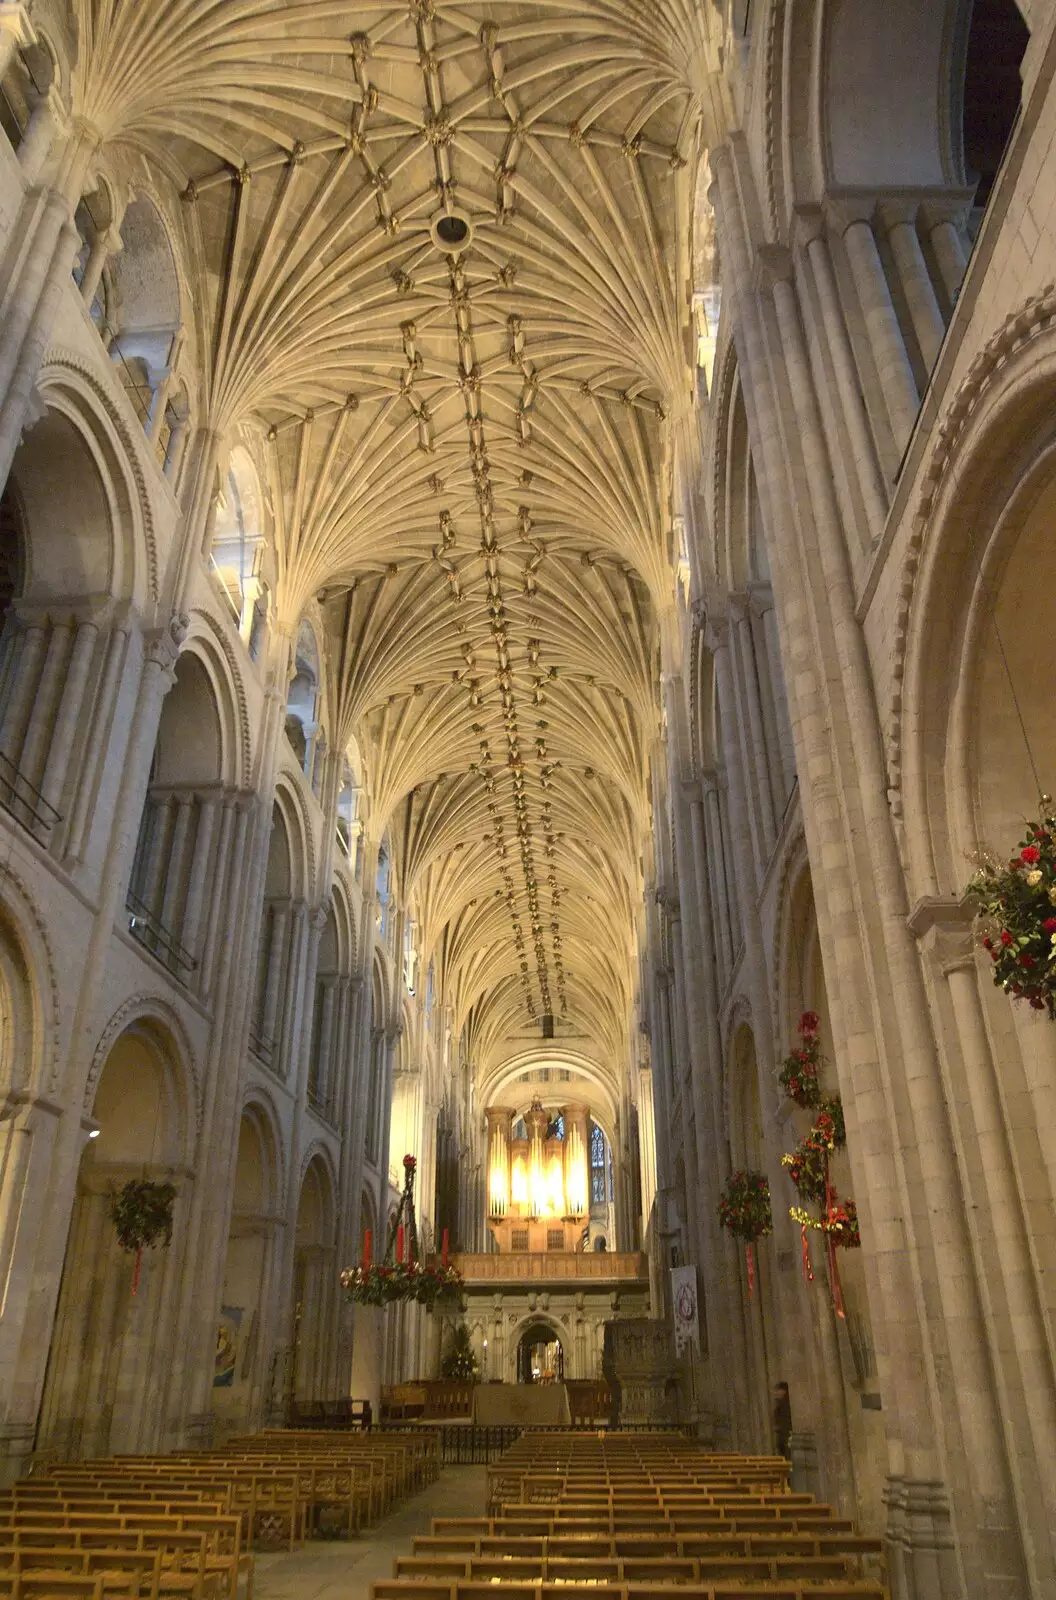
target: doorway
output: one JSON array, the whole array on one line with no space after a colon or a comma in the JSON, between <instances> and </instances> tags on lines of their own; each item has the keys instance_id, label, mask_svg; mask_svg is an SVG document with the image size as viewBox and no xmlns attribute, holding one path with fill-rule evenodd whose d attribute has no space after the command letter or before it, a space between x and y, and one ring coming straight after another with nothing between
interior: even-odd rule
<instances>
[{"instance_id":1,"label":"doorway","mask_svg":"<svg viewBox=\"0 0 1056 1600\"><path fill-rule=\"evenodd\" d=\"M562 1342L555 1329L549 1323L537 1322L529 1325L522 1334L517 1347L517 1382L526 1384L535 1383L559 1383L564 1381L564 1354Z\"/></svg>"}]
</instances>

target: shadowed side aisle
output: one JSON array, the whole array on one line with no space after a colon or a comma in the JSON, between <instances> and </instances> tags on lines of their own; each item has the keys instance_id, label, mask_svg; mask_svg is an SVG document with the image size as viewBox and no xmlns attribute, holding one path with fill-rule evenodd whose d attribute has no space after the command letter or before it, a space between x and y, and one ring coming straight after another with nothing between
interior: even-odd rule
<instances>
[{"instance_id":1,"label":"shadowed side aisle","mask_svg":"<svg viewBox=\"0 0 1056 1600\"><path fill-rule=\"evenodd\" d=\"M371 1583L392 1577L394 1560L400 1556L410 1556L414 1538L430 1533L432 1518L483 1515L486 1489L486 1470L483 1466L445 1467L435 1482L401 1505L393 1514L358 1538L329 1541L314 1539L293 1554L257 1555L255 1586L255 1600L339 1600L368 1600Z\"/></svg>"}]
</instances>

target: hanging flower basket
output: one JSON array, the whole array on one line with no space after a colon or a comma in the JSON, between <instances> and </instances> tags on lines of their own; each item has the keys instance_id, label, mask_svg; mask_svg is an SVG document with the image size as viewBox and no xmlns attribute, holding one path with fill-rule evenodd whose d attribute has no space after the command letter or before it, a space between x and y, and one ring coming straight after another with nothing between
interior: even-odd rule
<instances>
[{"instance_id":1,"label":"hanging flower basket","mask_svg":"<svg viewBox=\"0 0 1056 1600\"><path fill-rule=\"evenodd\" d=\"M720 1198L719 1209L719 1224L728 1232L750 1244L772 1232L772 1211L769 1184L766 1175L758 1171L744 1170L732 1174Z\"/></svg>"},{"instance_id":2,"label":"hanging flower basket","mask_svg":"<svg viewBox=\"0 0 1056 1600\"><path fill-rule=\"evenodd\" d=\"M796 1207L791 1208L790 1215L804 1228L821 1230L834 1247L851 1248L861 1248L861 1239L855 1202L851 1199L841 1203L833 1190L831 1202L820 1217L816 1217L802 1208Z\"/></svg>"},{"instance_id":3,"label":"hanging flower basket","mask_svg":"<svg viewBox=\"0 0 1056 1600\"><path fill-rule=\"evenodd\" d=\"M769 1183L765 1173L743 1169L732 1174L720 1198L719 1208L719 1223L725 1230L744 1241L749 1295L754 1296L755 1277L754 1242L772 1232L772 1210Z\"/></svg>"},{"instance_id":4,"label":"hanging flower basket","mask_svg":"<svg viewBox=\"0 0 1056 1600\"><path fill-rule=\"evenodd\" d=\"M171 1243L173 1228L173 1210L178 1191L172 1184L143 1180L131 1180L111 1197L110 1212L120 1247L136 1256L131 1294L137 1294L143 1249L160 1245L166 1247Z\"/></svg>"},{"instance_id":5,"label":"hanging flower basket","mask_svg":"<svg viewBox=\"0 0 1056 1600\"><path fill-rule=\"evenodd\" d=\"M420 1259L413 1193L417 1162L412 1154L403 1158L404 1189L390 1227L384 1259L376 1264L371 1261L371 1235L369 1231L364 1236L363 1253L360 1265L343 1270L340 1279L350 1301L376 1307L398 1302L417 1302L430 1310L440 1302L456 1299L464 1285L461 1273L447 1261L447 1233L441 1260L422 1263Z\"/></svg>"},{"instance_id":6,"label":"hanging flower basket","mask_svg":"<svg viewBox=\"0 0 1056 1600\"><path fill-rule=\"evenodd\" d=\"M779 1073L779 1081L787 1097L800 1107L813 1110L821 1104L820 1070L822 1062L818 1032L819 1022L816 1013L807 1011L802 1014L798 1027L801 1044L786 1057Z\"/></svg>"},{"instance_id":7,"label":"hanging flower basket","mask_svg":"<svg viewBox=\"0 0 1056 1600\"><path fill-rule=\"evenodd\" d=\"M965 891L978 902L977 927L981 944L991 958L993 982L1013 998L1025 1000L1034 1010L1046 1010L1050 1018L1056 1020L1056 822L1050 797L1044 796L1038 822L1032 825L1012 858L1005 865L988 856L982 856L978 870Z\"/></svg>"},{"instance_id":8,"label":"hanging flower basket","mask_svg":"<svg viewBox=\"0 0 1056 1600\"><path fill-rule=\"evenodd\" d=\"M826 1146L816 1141L812 1132L798 1144L794 1151L783 1155L782 1164L787 1170L798 1195L803 1202L821 1205L825 1202L828 1179L828 1155Z\"/></svg>"}]
</instances>

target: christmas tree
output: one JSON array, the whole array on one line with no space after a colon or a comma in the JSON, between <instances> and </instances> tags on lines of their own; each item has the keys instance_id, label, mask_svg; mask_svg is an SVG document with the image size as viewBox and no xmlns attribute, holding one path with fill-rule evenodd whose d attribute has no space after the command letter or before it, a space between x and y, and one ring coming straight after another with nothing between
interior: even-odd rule
<instances>
[{"instance_id":1,"label":"christmas tree","mask_svg":"<svg viewBox=\"0 0 1056 1600\"><path fill-rule=\"evenodd\" d=\"M472 1348L469 1329L464 1321L454 1327L447 1353L441 1364L441 1373L444 1378L466 1381L476 1380L479 1375L479 1367Z\"/></svg>"}]
</instances>

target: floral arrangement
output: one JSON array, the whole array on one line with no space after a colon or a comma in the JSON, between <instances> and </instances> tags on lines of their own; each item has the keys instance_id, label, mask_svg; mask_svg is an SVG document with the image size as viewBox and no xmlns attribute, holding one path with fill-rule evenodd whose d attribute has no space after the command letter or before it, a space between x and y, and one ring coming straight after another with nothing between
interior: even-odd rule
<instances>
[{"instance_id":1,"label":"floral arrangement","mask_svg":"<svg viewBox=\"0 0 1056 1600\"><path fill-rule=\"evenodd\" d=\"M380 1306L399 1301L414 1301L430 1308L442 1299L454 1296L463 1287L463 1280L456 1267L430 1262L422 1263L416 1260L391 1264L368 1264L346 1269L341 1274L341 1282L351 1301L373 1306Z\"/></svg>"},{"instance_id":2,"label":"floral arrangement","mask_svg":"<svg viewBox=\"0 0 1056 1600\"><path fill-rule=\"evenodd\" d=\"M846 1123L840 1096L822 1098L820 1083L821 1058L818 1043L819 1020L813 1012L805 1012L799 1022L801 1046L787 1057L779 1075L782 1086L793 1103L815 1113L810 1132L782 1159L801 1204L790 1206L790 1216L801 1227L804 1276L808 1282L814 1279L808 1242L808 1230L821 1230L825 1240L833 1307L837 1315L844 1316L842 1293L836 1258L836 1248L858 1248L862 1244L854 1200L840 1200L830 1178L830 1157L846 1144Z\"/></svg>"},{"instance_id":3,"label":"floral arrangement","mask_svg":"<svg viewBox=\"0 0 1056 1600\"><path fill-rule=\"evenodd\" d=\"M178 1190L169 1182L159 1183L144 1179L128 1181L111 1199L110 1213L121 1248L129 1252L140 1252L159 1243L167 1247L171 1242L173 1227L173 1209Z\"/></svg>"},{"instance_id":4,"label":"floral arrangement","mask_svg":"<svg viewBox=\"0 0 1056 1600\"><path fill-rule=\"evenodd\" d=\"M802 1201L821 1205L825 1200L828 1181L828 1152L826 1146L815 1141L813 1132L801 1141L795 1150L782 1156L782 1165L787 1169L794 1188Z\"/></svg>"},{"instance_id":5,"label":"floral arrangement","mask_svg":"<svg viewBox=\"0 0 1056 1600\"><path fill-rule=\"evenodd\" d=\"M350 1300L373 1307L401 1301L418 1302L430 1310L441 1300L455 1296L465 1286L461 1274L448 1262L448 1237L445 1229L441 1260L420 1261L413 1193L417 1162L412 1154L403 1157L404 1189L390 1226L384 1260L376 1265L371 1260L372 1236L370 1230L365 1231L360 1265L342 1270L340 1280Z\"/></svg>"},{"instance_id":6,"label":"floral arrangement","mask_svg":"<svg viewBox=\"0 0 1056 1600\"><path fill-rule=\"evenodd\" d=\"M822 1062L819 1035L819 1020L816 1013L807 1010L801 1016L798 1027L801 1043L785 1059L779 1073L779 1080L786 1096L801 1108L814 1110L821 1104L820 1070Z\"/></svg>"},{"instance_id":7,"label":"floral arrangement","mask_svg":"<svg viewBox=\"0 0 1056 1600\"><path fill-rule=\"evenodd\" d=\"M136 1256L131 1292L134 1297L138 1290L143 1250L158 1245L166 1247L171 1243L173 1228L173 1210L178 1190L170 1183L143 1179L129 1181L111 1197L110 1214L120 1247Z\"/></svg>"},{"instance_id":8,"label":"floral arrangement","mask_svg":"<svg viewBox=\"0 0 1056 1600\"><path fill-rule=\"evenodd\" d=\"M765 1173L743 1169L732 1174L720 1198L719 1209L719 1224L729 1232L749 1244L772 1232L772 1210L769 1183Z\"/></svg>"},{"instance_id":9,"label":"floral arrangement","mask_svg":"<svg viewBox=\"0 0 1056 1600\"><path fill-rule=\"evenodd\" d=\"M1056 1020L1056 822L1051 797L1043 795L1038 823L1032 824L1014 856L1005 865L985 855L965 892L977 900L980 942L991 958L993 981L1010 996L1027 1001L1032 1008L1047 1011L1050 1018Z\"/></svg>"},{"instance_id":10,"label":"floral arrangement","mask_svg":"<svg viewBox=\"0 0 1056 1600\"><path fill-rule=\"evenodd\" d=\"M833 1190L832 1201L819 1219L803 1208L793 1207L790 1211L791 1216L804 1228L821 1229L834 1247L861 1248L861 1239L855 1202L850 1200L840 1203Z\"/></svg>"}]
</instances>

